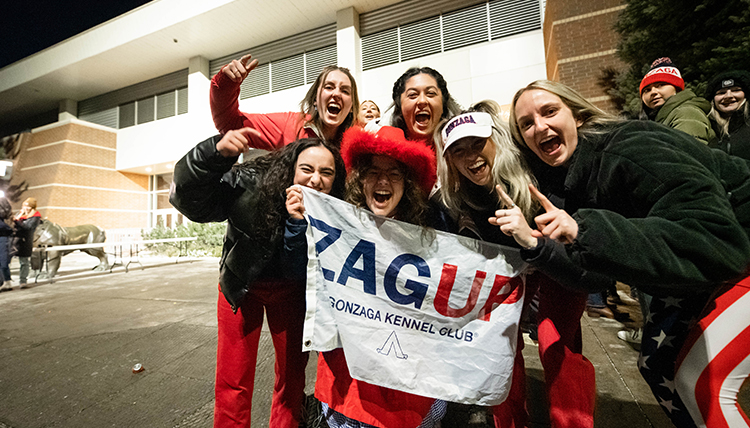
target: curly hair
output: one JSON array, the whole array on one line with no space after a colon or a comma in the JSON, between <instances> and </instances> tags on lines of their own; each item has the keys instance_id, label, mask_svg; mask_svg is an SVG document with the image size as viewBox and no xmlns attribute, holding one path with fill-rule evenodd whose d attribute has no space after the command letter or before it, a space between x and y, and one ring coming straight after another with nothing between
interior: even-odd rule
<instances>
[{"instance_id":1,"label":"curly hair","mask_svg":"<svg viewBox=\"0 0 750 428\"><path fill-rule=\"evenodd\" d=\"M447 87L447 83L441 74L437 71L429 67L412 67L402 74L395 82L392 89L392 104L391 106L394 110L391 117L391 126L397 127L403 130L408 137L408 130L403 115L401 104L401 95L406 91L406 84L409 79L420 74L427 74L435 79L441 92L443 109L440 119L445 119L453 116L459 113L461 108L449 92Z\"/></svg>"},{"instance_id":2,"label":"curly hair","mask_svg":"<svg viewBox=\"0 0 750 428\"><path fill-rule=\"evenodd\" d=\"M265 212L264 220L251 231L255 238L271 238L283 232L284 224L289 216L285 205L286 199L285 190L294 184L297 160L302 152L313 147L324 147L333 155L335 167L335 175L331 190L329 194L340 199L343 198L345 186L345 168L339 149L317 138L304 138L291 143L280 149L263 156L254 158L234 167L240 170L256 171L260 173L261 177L259 181L258 201L265 206L257 212Z\"/></svg>"},{"instance_id":3,"label":"curly hair","mask_svg":"<svg viewBox=\"0 0 750 428\"><path fill-rule=\"evenodd\" d=\"M396 219L421 226L428 226L427 221L427 216L428 206L426 196L424 192L415 178L411 169L406 167L403 163L397 161L398 167L404 176L404 193L396 208ZM373 155L368 155L362 157L356 166L349 173L346 180L346 193L345 200L357 207L369 210L364 192L364 177L372 165Z\"/></svg>"},{"instance_id":4,"label":"curly hair","mask_svg":"<svg viewBox=\"0 0 750 428\"><path fill-rule=\"evenodd\" d=\"M344 131L350 127L358 123L358 112L360 104L358 96L358 91L356 81L348 68L336 66L325 66L307 92L300 104L301 113L311 116L307 123L311 123L317 128L322 130L323 124L321 117L315 105L319 91L329 74L334 71L338 71L346 75L349 79L351 83L351 90L352 106L350 111L343 123L338 128L335 137L329 143L340 146L342 136Z\"/></svg>"}]
</instances>

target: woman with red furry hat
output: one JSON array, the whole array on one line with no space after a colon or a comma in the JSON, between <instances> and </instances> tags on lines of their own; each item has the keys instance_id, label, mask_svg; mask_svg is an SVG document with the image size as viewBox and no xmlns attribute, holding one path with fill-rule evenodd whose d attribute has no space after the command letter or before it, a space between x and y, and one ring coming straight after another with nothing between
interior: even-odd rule
<instances>
[{"instance_id":1,"label":"woman with red furry hat","mask_svg":"<svg viewBox=\"0 0 750 428\"><path fill-rule=\"evenodd\" d=\"M384 217L392 218L424 226L432 226L429 214L428 196L436 180L436 168L434 152L423 143L407 140L402 130L387 126L370 126L365 130L355 127L345 131L342 142L342 155L348 174L346 184L346 201ZM436 426L445 414L445 401L415 395L370 384L353 379L350 375L342 348L319 354L315 395L323 404L323 412L330 428L341 427L426 428ZM296 199L300 196L289 196Z\"/></svg>"}]
</instances>

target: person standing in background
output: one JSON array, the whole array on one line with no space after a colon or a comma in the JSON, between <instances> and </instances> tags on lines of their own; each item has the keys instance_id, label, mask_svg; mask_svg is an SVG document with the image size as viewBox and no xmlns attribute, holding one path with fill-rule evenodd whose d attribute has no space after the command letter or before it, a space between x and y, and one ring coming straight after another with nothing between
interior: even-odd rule
<instances>
[{"instance_id":1,"label":"person standing in background","mask_svg":"<svg viewBox=\"0 0 750 428\"><path fill-rule=\"evenodd\" d=\"M36 210L37 202L35 198L30 197L23 202L21 210L14 218L16 228L15 237L15 244L20 265L19 278L20 286L21 290L27 287L27 282L30 266L30 259L32 254L33 248L34 233L41 220L41 214Z\"/></svg>"},{"instance_id":2,"label":"person standing in background","mask_svg":"<svg viewBox=\"0 0 750 428\"><path fill-rule=\"evenodd\" d=\"M6 197L0 197L0 282L0 291L10 291L12 288L12 284L9 266L10 260L10 238L13 234L12 221L12 208Z\"/></svg>"},{"instance_id":3,"label":"person standing in background","mask_svg":"<svg viewBox=\"0 0 750 428\"><path fill-rule=\"evenodd\" d=\"M709 122L707 114L710 110L710 106L705 99L698 97L691 89L685 89L685 84L678 70L667 56L655 60L641 82L639 89L642 101L640 119L654 121L689 134L705 144L712 144L715 140L716 136Z\"/></svg>"},{"instance_id":4,"label":"person standing in background","mask_svg":"<svg viewBox=\"0 0 750 428\"><path fill-rule=\"evenodd\" d=\"M711 110L708 116L714 131L718 138L717 143L709 146L717 148L732 155L741 157L745 159L750 159L750 110L746 101L745 91L750 87L750 73L743 70L733 70L721 73L715 76L709 81L706 93L706 97L711 104Z\"/></svg>"},{"instance_id":5,"label":"person standing in background","mask_svg":"<svg viewBox=\"0 0 750 428\"><path fill-rule=\"evenodd\" d=\"M360 104L359 111L359 120L360 124L364 126L371 121L379 119L381 117L381 113L379 108L375 102L371 100L365 100Z\"/></svg>"}]
</instances>

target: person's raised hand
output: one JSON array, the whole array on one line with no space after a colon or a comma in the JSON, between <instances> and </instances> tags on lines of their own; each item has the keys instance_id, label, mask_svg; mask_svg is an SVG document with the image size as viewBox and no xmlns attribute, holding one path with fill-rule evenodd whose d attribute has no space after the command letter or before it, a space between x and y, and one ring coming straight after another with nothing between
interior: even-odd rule
<instances>
[{"instance_id":1,"label":"person's raised hand","mask_svg":"<svg viewBox=\"0 0 750 428\"><path fill-rule=\"evenodd\" d=\"M238 83L242 83L249 73L252 70L258 66L258 59L253 60L251 54L246 54L238 60L234 60L222 68L223 73L234 82Z\"/></svg>"},{"instance_id":2,"label":"person's raised hand","mask_svg":"<svg viewBox=\"0 0 750 428\"><path fill-rule=\"evenodd\" d=\"M534 218L538 230L533 234L538 237L545 236L565 244L570 244L577 238L578 228L577 222L565 211L558 208L547 199L533 184L528 184L533 197L537 199L546 212Z\"/></svg>"},{"instance_id":3,"label":"person's raised hand","mask_svg":"<svg viewBox=\"0 0 750 428\"><path fill-rule=\"evenodd\" d=\"M238 156L248 150L250 138L254 137L261 137L261 134L253 128L246 127L236 130L231 130L227 132L217 144L216 149L223 157L233 157Z\"/></svg>"},{"instance_id":4,"label":"person's raised hand","mask_svg":"<svg viewBox=\"0 0 750 428\"><path fill-rule=\"evenodd\" d=\"M537 237L534 236L533 231L527 222L521 210L512 200L503 189L501 185L497 185L496 190L501 201L506 208L495 211L495 216L488 219L489 223L499 226L503 233L514 238L518 244L525 248L534 248L537 244Z\"/></svg>"},{"instance_id":5,"label":"person's raised hand","mask_svg":"<svg viewBox=\"0 0 750 428\"><path fill-rule=\"evenodd\" d=\"M286 207L290 217L296 219L300 220L304 218L305 207L304 207L302 191L300 185L294 185L286 189Z\"/></svg>"}]
</instances>

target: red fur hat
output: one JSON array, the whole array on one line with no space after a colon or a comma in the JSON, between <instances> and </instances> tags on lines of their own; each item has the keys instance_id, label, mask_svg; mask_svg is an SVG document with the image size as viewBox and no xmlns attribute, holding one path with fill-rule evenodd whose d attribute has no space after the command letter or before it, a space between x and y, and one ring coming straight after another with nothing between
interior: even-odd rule
<instances>
[{"instance_id":1,"label":"red fur hat","mask_svg":"<svg viewBox=\"0 0 750 428\"><path fill-rule=\"evenodd\" d=\"M416 180L427 196L436 182L436 159L434 151L423 143L406 139L402 130L398 128L387 126L383 126L378 129L371 129L365 130L355 126L347 130L342 137L341 153L348 173L357 166L364 155L381 155L390 157L400 162L413 172Z\"/></svg>"}]
</instances>

